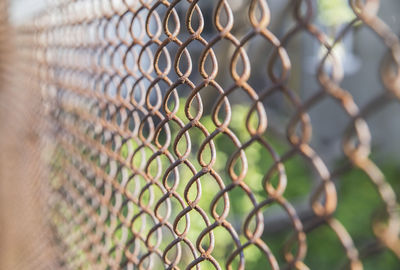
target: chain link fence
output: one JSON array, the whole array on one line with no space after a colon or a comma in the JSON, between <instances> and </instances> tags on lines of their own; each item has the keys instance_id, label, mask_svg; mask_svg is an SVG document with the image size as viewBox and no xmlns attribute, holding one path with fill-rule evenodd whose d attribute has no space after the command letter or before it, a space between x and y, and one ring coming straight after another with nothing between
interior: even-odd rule
<instances>
[{"instance_id":1,"label":"chain link fence","mask_svg":"<svg viewBox=\"0 0 400 270\"><path fill-rule=\"evenodd\" d=\"M29 243L41 242L40 257L36 251L28 250L16 257L21 269L395 269L400 266L399 154L400 42L398 37L400 5L396 1L358 0L343 1L309 0L272 1L260 0L54 0L45 2L28 17L24 15L7 28L15 34L0 29L1 44L13 37L7 48L14 48L15 54L1 54L0 60L9 70L0 69L3 86L10 80L8 93L22 92L17 102L35 135L33 146L11 149L30 158L16 166L16 171L33 163L30 173L23 175L15 190L29 194L26 205L17 209L28 209L36 219L31 224L25 215L3 215L3 219L19 220L28 235L35 235ZM7 142L11 136L17 143L28 140L18 130L1 141ZM1 176L9 191L13 187L12 176ZM13 121L10 115L2 122ZM24 126L25 120L14 120Z\"/></svg>"}]
</instances>

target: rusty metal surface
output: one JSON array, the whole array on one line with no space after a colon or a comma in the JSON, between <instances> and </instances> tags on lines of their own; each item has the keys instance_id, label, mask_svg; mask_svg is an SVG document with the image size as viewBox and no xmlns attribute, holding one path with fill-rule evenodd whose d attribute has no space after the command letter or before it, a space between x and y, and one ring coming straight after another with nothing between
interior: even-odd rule
<instances>
[{"instance_id":1,"label":"rusty metal surface","mask_svg":"<svg viewBox=\"0 0 400 270\"><path fill-rule=\"evenodd\" d=\"M325 227L342 246L342 260L337 266L353 269L363 269L363 259L378 250L387 250L400 257L400 217L396 193L380 168L371 157L371 133L367 118L390 102L397 102L400 97L400 43L398 37L377 14L381 3L375 0L349 1L349 7L354 17L343 25L332 39L314 19L317 10L315 2L308 0L288 1L284 17L291 22L278 34L269 29L276 13L269 11L272 4L264 0L243 1L240 10L233 11L234 1L221 0L129 1L58 0L49 2L42 12L19 28L20 51L36 66L30 75L38 84L37 93L41 93L47 132L42 135L53 145L54 154L50 160L51 167L49 207L59 246L64 250L61 266L72 269L257 269L249 263L256 253L267 269L308 269L307 258L312 257L307 239ZM383 90L360 107L349 89L342 87L344 70L333 54L336 47L356 26L368 29L380 39L387 53L381 67L373 76L380 76ZM335 214L341 197L340 181L343 174L352 169L361 170L373 185L384 208L369 218L373 233L367 246L356 244L346 227ZM318 149L312 146L313 123L309 113L324 100L333 100L348 119L348 125L342 136L343 164L335 168L328 166ZM300 72L294 65L296 54L288 48L300 35L307 35L321 46L320 56L312 77L318 87L311 95L303 96L293 79ZM297 177L287 173L288 161L296 159L310 172L309 208L306 214L300 213L298 205L286 196L287 188L296 185ZM270 126L276 114L270 113L267 100L278 94L290 110L287 122L282 122L284 134L276 135L286 146L285 151L277 150L272 138L274 132ZM270 245L268 230L273 230L268 214L270 209L285 216L273 231L286 234L277 250ZM266 152L269 157L262 166L262 175L254 181L248 175L260 168L253 161L254 149ZM263 48L258 56L265 59L261 66L255 66L256 59L249 44L256 41ZM238 105L246 108L238 130L233 124L240 116L234 113ZM256 83L252 78L259 68L263 70L264 82ZM231 207L241 201L245 210Z\"/></svg>"}]
</instances>

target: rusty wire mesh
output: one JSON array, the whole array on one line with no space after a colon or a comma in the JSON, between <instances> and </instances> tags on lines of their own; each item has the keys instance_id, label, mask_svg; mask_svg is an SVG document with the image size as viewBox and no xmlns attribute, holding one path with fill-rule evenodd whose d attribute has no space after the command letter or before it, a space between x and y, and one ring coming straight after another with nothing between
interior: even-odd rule
<instances>
[{"instance_id":1,"label":"rusty wire mesh","mask_svg":"<svg viewBox=\"0 0 400 270\"><path fill-rule=\"evenodd\" d=\"M339 246L340 257L328 269L344 268L362 269L364 261L388 251L398 267L400 255L400 219L396 194L398 173L391 182L371 155L372 139L368 118L400 98L400 43L398 37L377 13L382 3L375 0L351 0L346 8L351 17L332 33L315 19L321 10L314 0L287 0L279 12L270 8L277 5L274 1L258 0L245 1L163 0L58 0L47 2L34 18L18 26L18 48L30 67L24 73L41 99L44 123L42 135L51 147L50 172L48 183L51 189L48 201L48 218L55 232L58 246L63 250L59 267L73 269L306 269L314 267L313 258L326 256ZM346 73L336 51L356 28L366 29L378 37L387 52L379 69L373 70L382 82L382 89L360 106L351 90L341 86ZM331 100L347 120L339 138L343 149L339 158L312 144L312 135L318 127L309 113L326 100ZM367 222L351 226L342 222L336 211L348 197L363 199L361 187L353 186L350 191L342 187L356 169L360 173L353 177L373 184L369 192L378 194L380 205L369 212ZM316 81L315 90L302 94L299 78L304 77L296 45L304 34L319 46L313 53L317 60L307 79ZM357 233L370 225L373 229L368 238L358 242ZM295 199L300 196L310 202L304 207ZM324 245L326 234L333 244ZM332 132L339 127L331 125ZM352 205L343 203L349 209Z\"/></svg>"}]
</instances>

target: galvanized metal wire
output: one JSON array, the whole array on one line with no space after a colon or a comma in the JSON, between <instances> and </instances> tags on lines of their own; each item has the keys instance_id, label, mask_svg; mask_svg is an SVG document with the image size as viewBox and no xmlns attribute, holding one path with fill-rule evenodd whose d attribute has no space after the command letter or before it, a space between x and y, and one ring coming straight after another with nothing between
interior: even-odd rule
<instances>
[{"instance_id":1,"label":"galvanized metal wire","mask_svg":"<svg viewBox=\"0 0 400 270\"><path fill-rule=\"evenodd\" d=\"M168 0L55 0L47 3L41 13L18 28L18 40L21 52L35 68L28 72L42 98L46 126L42 134L52 146L49 206L50 220L63 252L60 267L73 269L253 269L249 262L252 252L265 260L265 269L308 269L308 237L322 227L330 231L341 244L345 268L363 269L363 258L374 253L369 249L355 245L351 234L336 216L337 205L340 201L340 177L354 167L366 174L378 193L384 207L371 221L373 231L372 246L388 250L400 258L400 215L396 193L380 168L371 158L371 133L367 118L387 105L387 101L398 101L400 97L400 40L378 15L380 0L351 0L348 7L354 18L344 24L332 39L321 25L315 22L316 4L310 0L288 0L284 20L290 21L280 34L272 32L270 24L276 13L270 11L271 2L264 0L239 1L242 5L238 12L231 7L238 1ZM382 92L360 107L349 89L342 88L343 67L335 56L335 48L357 27L368 29L378 36L388 53L378 73L382 82ZM313 123L309 113L324 100L333 100L348 119L348 126L342 137L344 165L332 169L311 142ZM298 72L293 63L295 57L289 47L301 35L308 35L323 49L312 76L319 88L310 95L302 96L299 85L291 83ZM301 214L297 205L287 197L285 191L296 183L296 176L287 174L287 163L294 159L301 161L314 178L307 215ZM270 138L275 114L269 112L268 101L274 95L280 95L291 112L283 129L285 134L278 136L287 146L284 152L278 150ZM273 250L265 233L272 226L266 217L274 205L289 223L281 251ZM251 149L256 145L266 152L271 160L265 162L263 175L256 184L247 176L257 165L251 162ZM239 131L233 127L237 103L247 108ZM232 206L234 200L241 200L252 207L245 213L236 213ZM257 67L251 45L262 44L259 57L267 59ZM259 68L264 70L265 83L254 83L253 77ZM223 168L215 164L224 155L228 155ZM219 138L226 142L228 152L215 142Z\"/></svg>"}]
</instances>

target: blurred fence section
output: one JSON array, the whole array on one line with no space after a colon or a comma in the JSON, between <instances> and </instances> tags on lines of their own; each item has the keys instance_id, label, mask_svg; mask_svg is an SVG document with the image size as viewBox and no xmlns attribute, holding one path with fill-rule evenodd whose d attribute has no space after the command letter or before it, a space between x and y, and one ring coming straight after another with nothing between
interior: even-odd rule
<instances>
[{"instance_id":1,"label":"blurred fence section","mask_svg":"<svg viewBox=\"0 0 400 270\"><path fill-rule=\"evenodd\" d=\"M47 167L42 155L43 145L41 128L42 124L41 117L42 111L41 95L37 92L36 79L37 62L32 60L34 56L32 48L28 49L31 42L22 39L22 35L17 33L8 20L8 1L0 1L0 150L0 269L58 269L56 252L57 248L53 244L52 233L47 219L48 181L44 172Z\"/></svg>"},{"instance_id":2,"label":"blurred fence section","mask_svg":"<svg viewBox=\"0 0 400 270\"><path fill-rule=\"evenodd\" d=\"M17 233L14 243L42 248L17 257L19 262L36 263L36 269L398 269L400 264L400 215L398 197L400 190L400 121L400 39L399 1L269 0L162 0L54 0L43 2L31 17L17 16L26 1L16 1L12 12L14 36L1 25L1 44L14 37L7 48L15 53L1 53L2 95L9 95L3 101L1 114L2 142L8 149L2 153L2 202L18 201L13 205L2 204L2 222L15 222L12 233Z\"/></svg>"}]
</instances>

